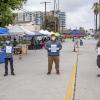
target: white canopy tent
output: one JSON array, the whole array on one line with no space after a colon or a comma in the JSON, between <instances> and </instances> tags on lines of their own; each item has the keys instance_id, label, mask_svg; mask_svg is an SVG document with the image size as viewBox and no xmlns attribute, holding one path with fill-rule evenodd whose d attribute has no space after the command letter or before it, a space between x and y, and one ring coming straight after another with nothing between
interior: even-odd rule
<instances>
[{"instance_id":1,"label":"white canopy tent","mask_svg":"<svg viewBox=\"0 0 100 100\"><path fill-rule=\"evenodd\" d=\"M22 29L21 26L15 25L16 26L12 26L8 27L10 35L25 35L25 30Z\"/></svg>"},{"instance_id":2,"label":"white canopy tent","mask_svg":"<svg viewBox=\"0 0 100 100\"><path fill-rule=\"evenodd\" d=\"M23 34L28 35L35 35L35 32L32 32L27 29L25 29L22 25L21 27L24 31L25 33Z\"/></svg>"},{"instance_id":3,"label":"white canopy tent","mask_svg":"<svg viewBox=\"0 0 100 100\"><path fill-rule=\"evenodd\" d=\"M47 30L40 30L39 32L44 35L51 35L51 33Z\"/></svg>"},{"instance_id":4,"label":"white canopy tent","mask_svg":"<svg viewBox=\"0 0 100 100\"><path fill-rule=\"evenodd\" d=\"M22 26L15 25L15 26L8 27L9 29L9 33L12 35L35 35L35 33L30 31Z\"/></svg>"}]
</instances>

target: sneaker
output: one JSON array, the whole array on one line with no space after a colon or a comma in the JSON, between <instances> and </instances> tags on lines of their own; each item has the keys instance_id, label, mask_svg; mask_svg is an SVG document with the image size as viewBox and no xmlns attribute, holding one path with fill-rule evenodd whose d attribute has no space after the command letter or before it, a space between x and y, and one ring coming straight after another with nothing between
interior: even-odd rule
<instances>
[{"instance_id":1,"label":"sneaker","mask_svg":"<svg viewBox=\"0 0 100 100\"><path fill-rule=\"evenodd\" d=\"M5 73L4 76L7 76L9 74Z\"/></svg>"},{"instance_id":2,"label":"sneaker","mask_svg":"<svg viewBox=\"0 0 100 100\"><path fill-rule=\"evenodd\" d=\"M74 49L72 52L76 52Z\"/></svg>"},{"instance_id":3,"label":"sneaker","mask_svg":"<svg viewBox=\"0 0 100 100\"><path fill-rule=\"evenodd\" d=\"M16 74L12 73L10 74L14 76Z\"/></svg>"},{"instance_id":4,"label":"sneaker","mask_svg":"<svg viewBox=\"0 0 100 100\"><path fill-rule=\"evenodd\" d=\"M47 75L50 75L51 73L52 72L48 72Z\"/></svg>"},{"instance_id":5,"label":"sneaker","mask_svg":"<svg viewBox=\"0 0 100 100\"><path fill-rule=\"evenodd\" d=\"M97 77L100 77L100 74L98 74Z\"/></svg>"},{"instance_id":6,"label":"sneaker","mask_svg":"<svg viewBox=\"0 0 100 100\"><path fill-rule=\"evenodd\" d=\"M58 75L61 73L58 71L55 73Z\"/></svg>"}]
</instances>

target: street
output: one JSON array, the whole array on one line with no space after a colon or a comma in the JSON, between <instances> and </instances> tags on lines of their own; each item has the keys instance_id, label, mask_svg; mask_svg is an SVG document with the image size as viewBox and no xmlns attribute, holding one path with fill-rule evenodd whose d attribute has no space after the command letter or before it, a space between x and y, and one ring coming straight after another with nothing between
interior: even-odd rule
<instances>
[{"instance_id":1,"label":"street","mask_svg":"<svg viewBox=\"0 0 100 100\"><path fill-rule=\"evenodd\" d=\"M63 49L61 50L60 65L60 75L56 75L55 67L53 67L52 73L51 75L47 75L47 68L48 64L47 53L45 49L39 50L28 51L28 53L27 55L23 55L22 60L19 60L17 55L14 58L14 60L15 76L11 76L10 74L6 77L3 76L4 72L4 64L0 64L0 100L65 100L66 98L68 86L69 78L70 80L70 74L74 63L75 64L76 64L77 54L76 52L72 52L73 50L73 44L72 40L68 39L61 45L63 45ZM79 55L78 64L77 69L78 67L77 74L76 87L75 96L75 100L99 100L100 96L99 94L100 88L99 86L100 80L97 76L100 72L96 64L96 57L97 55L95 50L96 42L98 41L92 40L84 40L84 46L79 48ZM72 96L73 98L73 94L72 92Z\"/></svg>"}]
</instances>

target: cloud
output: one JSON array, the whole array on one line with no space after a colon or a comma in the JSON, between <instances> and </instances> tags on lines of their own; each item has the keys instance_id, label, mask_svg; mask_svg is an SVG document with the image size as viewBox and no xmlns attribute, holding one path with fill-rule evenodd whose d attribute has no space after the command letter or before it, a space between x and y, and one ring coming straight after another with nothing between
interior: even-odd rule
<instances>
[{"instance_id":1,"label":"cloud","mask_svg":"<svg viewBox=\"0 0 100 100\"><path fill-rule=\"evenodd\" d=\"M94 18L93 13L91 8L92 8L93 3L99 1L97 0L59 0L60 2L60 9L65 11L67 16L65 17L67 17L66 20L67 27L73 27L73 28L82 26L86 28L94 27ZM53 9L53 4L54 0L28 0L27 4L23 7L27 10L36 11L44 11L44 5L42 4L40 4L40 2L44 2L45 1L50 2L52 3L47 5L47 9L48 11Z\"/></svg>"},{"instance_id":2,"label":"cloud","mask_svg":"<svg viewBox=\"0 0 100 100\"><path fill-rule=\"evenodd\" d=\"M85 6L77 10L77 13L76 11L74 12L68 12L67 15L67 26L69 27L73 27L71 28L75 27L73 28L77 27L81 27L79 26L83 27L88 28L86 29L93 27L94 27L94 16L92 10L90 9L91 7L91 5L87 5L89 6Z\"/></svg>"}]
</instances>

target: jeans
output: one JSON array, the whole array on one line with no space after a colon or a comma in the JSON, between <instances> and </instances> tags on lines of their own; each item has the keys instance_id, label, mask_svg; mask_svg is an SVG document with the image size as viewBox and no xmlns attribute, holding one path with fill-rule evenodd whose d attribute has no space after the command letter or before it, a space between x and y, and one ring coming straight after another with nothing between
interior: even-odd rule
<instances>
[{"instance_id":1,"label":"jeans","mask_svg":"<svg viewBox=\"0 0 100 100\"><path fill-rule=\"evenodd\" d=\"M13 62L13 58L5 58L5 74L8 74L8 62L10 62L10 65L11 73L14 73Z\"/></svg>"}]
</instances>

